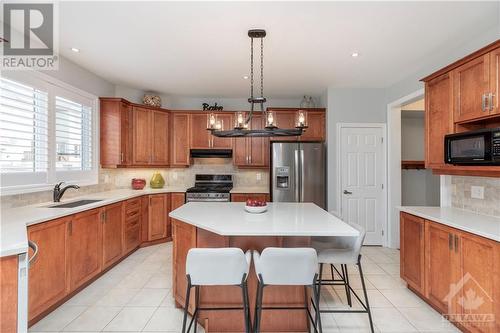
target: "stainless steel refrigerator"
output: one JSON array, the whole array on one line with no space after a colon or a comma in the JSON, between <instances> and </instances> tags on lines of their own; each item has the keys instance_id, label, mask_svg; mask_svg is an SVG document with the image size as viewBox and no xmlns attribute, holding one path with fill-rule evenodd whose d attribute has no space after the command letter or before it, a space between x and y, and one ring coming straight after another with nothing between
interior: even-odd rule
<instances>
[{"instance_id":1,"label":"stainless steel refrigerator","mask_svg":"<svg viewBox=\"0 0 500 333\"><path fill-rule=\"evenodd\" d=\"M271 187L272 201L277 202L312 202L325 209L326 207L326 155L324 143L308 142L273 142L271 149Z\"/></svg>"}]
</instances>

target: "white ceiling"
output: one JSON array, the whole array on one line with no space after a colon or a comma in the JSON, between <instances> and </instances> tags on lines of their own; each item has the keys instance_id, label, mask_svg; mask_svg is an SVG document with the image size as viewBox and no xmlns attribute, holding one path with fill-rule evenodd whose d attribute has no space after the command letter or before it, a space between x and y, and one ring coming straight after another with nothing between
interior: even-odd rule
<instances>
[{"instance_id":1,"label":"white ceiling","mask_svg":"<svg viewBox=\"0 0 500 333\"><path fill-rule=\"evenodd\" d=\"M437 52L448 46L455 46L498 24L498 2L469 3L465 2L315 2L153 2L136 1L132 2L60 2L60 52L69 59L114 83L171 95L199 96L239 97L248 95L248 82L241 77L249 72L249 39L246 34L249 28L266 28L268 35L265 40L265 92L266 96L283 97L299 96L303 94L320 95L328 86L347 87L386 87L415 72ZM357 59L350 56L353 50L361 53ZM80 53L71 52L70 47L80 48Z\"/></svg>"}]
</instances>

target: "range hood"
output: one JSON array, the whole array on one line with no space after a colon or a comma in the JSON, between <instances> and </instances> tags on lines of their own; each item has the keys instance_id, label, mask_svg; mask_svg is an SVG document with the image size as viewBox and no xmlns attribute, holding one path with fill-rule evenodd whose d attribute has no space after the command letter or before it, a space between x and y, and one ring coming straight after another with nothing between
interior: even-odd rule
<instances>
[{"instance_id":1,"label":"range hood","mask_svg":"<svg viewBox=\"0 0 500 333\"><path fill-rule=\"evenodd\" d=\"M191 149L190 152L190 156L193 158L232 158L232 150L230 149Z\"/></svg>"}]
</instances>

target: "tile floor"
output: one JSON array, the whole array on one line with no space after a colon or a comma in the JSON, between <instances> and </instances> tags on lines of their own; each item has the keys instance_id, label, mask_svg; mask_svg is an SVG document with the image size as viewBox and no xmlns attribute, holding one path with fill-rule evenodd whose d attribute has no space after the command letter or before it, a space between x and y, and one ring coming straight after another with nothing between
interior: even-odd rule
<instances>
[{"instance_id":1,"label":"tile floor","mask_svg":"<svg viewBox=\"0 0 500 333\"><path fill-rule=\"evenodd\" d=\"M104 275L31 328L29 333L48 332L180 332L182 323L182 311L174 307L171 288L172 282L171 270L172 250L171 244L163 244L138 250ZM376 332L459 332L450 324L443 321L438 313L407 289L405 284L399 277L399 251L380 247L364 247L362 261ZM356 333L369 332L367 314L322 314L323 333ZM332 308L345 308L347 303L343 286L322 288L322 306ZM356 268L352 267L349 272L351 284L362 295L360 280ZM360 307L359 303L354 302L353 307Z\"/></svg>"}]
</instances>

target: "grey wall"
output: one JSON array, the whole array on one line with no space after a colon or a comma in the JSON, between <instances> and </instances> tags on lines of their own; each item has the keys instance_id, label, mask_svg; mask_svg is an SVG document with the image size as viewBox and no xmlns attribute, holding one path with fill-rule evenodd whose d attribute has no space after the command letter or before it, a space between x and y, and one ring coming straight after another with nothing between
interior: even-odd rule
<instances>
[{"instance_id":1,"label":"grey wall","mask_svg":"<svg viewBox=\"0 0 500 333\"><path fill-rule=\"evenodd\" d=\"M65 58L60 55L59 69L54 71L41 71L41 72L82 90L97 96L114 96L115 88L114 84L99 76L81 67Z\"/></svg>"},{"instance_id":2,"label":"grey wall","mask_svg":"<svg viewBox=\"0 0 500 333\"><path fill-rule=\"evenodd\" d=\"M351 122L364 123L386 123L386 103L383 89L359 89L329 88L327 102L327 159L328 189L327 193L328 201L328 210L334 213L340 213L340 208L337 204L337 191L340 191L337 185L337 165L336 167L337 141L336 132L338 123L347 123Z\"/></svg>"},{"instance_id":3,"label":"grey wall","mask_svg":"<svg viewBox=\"0 0 500 333\"><path fill-rule=\"evenodd\" d=\"M402 180L401 184L402 196L402 204L410 206L412 205L421 206L439 206L440 188L440 177L432 174L432 170L402 170ZM403 160L424 160L424 112L414 111L402 112L401 134L402 150L401 152Z\"/></svg>"},{"instance_id":4,"label":"grey wall","mask_svg":"<svg viewBox=\"0 0 500 333\"><path fill-rule=\"evenodd\" d=\"M202 108L202 103L208 103L212 105L216 102L224 107L225 110L249 110L250 105L247 101L248 97L234 98L197 97L172 96L160 94L162 101L162 106L166 108L173 109L197 110ZM122 86L115 86L115 97L122 97L130 101L138 103L142 103L142 99L144 94L143 90ZM295 98L268 98L267 101L266 106L282 107L299 107L303 96L298 96ZM322 101L319 97L314 97L315 101L318 107L323 106L321 105Z\"/></svg>"}]
</instances>

